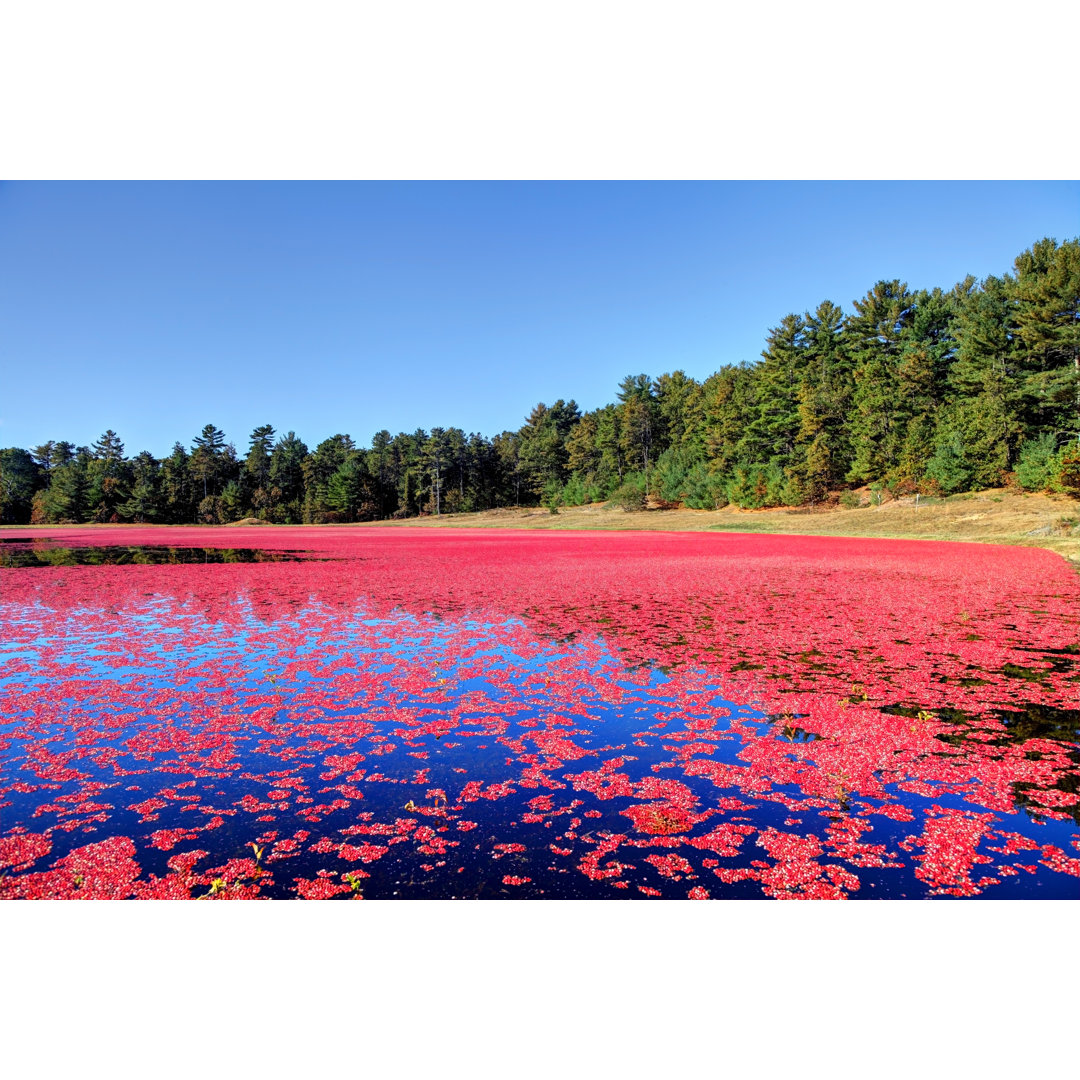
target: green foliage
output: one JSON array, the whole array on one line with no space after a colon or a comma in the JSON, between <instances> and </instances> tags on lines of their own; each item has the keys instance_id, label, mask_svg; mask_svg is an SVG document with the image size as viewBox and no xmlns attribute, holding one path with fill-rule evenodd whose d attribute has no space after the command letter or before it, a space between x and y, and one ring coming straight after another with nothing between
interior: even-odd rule
<instances>
[{"instance_id":1,"label":"green foliage","mask_svg":"<svg viewBox=\"0 0 1080 1080\"><path fill-rule=\"evenodd\" d=\"M197 510L197 519L199 523L217 525L226 523L228 518L224 502L220 496L211 495L204 498L199 502Z\"/></svg>"},{"instance_id":2,"label":"green foliage","mask_svg":"<svg viewBox=\"0 0 1080 1080\"><path fill-rule=\"evenodd\" d=\"M364 457L354 453L348 457L329 479L326 486L326 503L328 508L326 520L330 520L329 514L335 515L335 519L351 522L376 516L377 494Z\"/></svg>"},{"instance_id":3,"label":"green foliage","mask_svg":"<svg viewBox=\"0 0 1080 1080\"><path fill-rule=\"evenodd\" d=\"M190 458L185 448L178 441L174 446L171 455L162 462L161 477L161 520L173 523L189 523L194 521L197 503L195 498L194 477L190 465Z\"/></svg>"},{"instance_id":4,"label":"green foliage","mask_svg":"<svg viewBox=\"0 0 1080 1080\"><path fill-rule=\"evenodd\" d=\"M193 441L191 460L191 472L202 489L203 499L218 493L223 480L225 457L225 434L212 424L207 424Z\"/></svg>"},{"instance_id":5,"label":"green foliage","mask_svg":"<svg viewBox=\"0 0 1080 1080\"><path fill-rule=\"evenodd\" d=\"M1058 471L1053 483L1053 490L1067 494L1076 498L1080 498L1080 443L1072 443L1060 452L1058 458Z\"/></svg>"},{"instance_id":6,"label":"green foliage","mask_svg":"<svg viewBox=\"0 0 1080 1080\"><path fill-rule=\"evenodd\" d=\"M569 476L567 441L573 427L581 417L575 401L565 402L560 399L550 406L540 403L533 409L520 433L520 466L524 474L527 492L535 496L542 496L550 483L556 482L561 486Z\"/></svg>"},{"instance_id":7,"label":"green foliage","mask_svg":"<svg viewBox=\"0 0 1080 1080\"><path fill-rule=\"evenodd\" d=\"M562 490L561 505L568 506L579 506L604 501L608 494L592 477L574 472Z\"/></svg>"},{"instance_id":8,"label":"green foliage","mask_svg":"<svg viewBox=\"0 0 1080 1080\"><path fill-rule=\"evenodd\" d=\"M804 332L806 325L802 317L790 313L769 333L767 349L762 353L763 361L755 371L756 403L740 443L742 454L749 460L773 459L782 466L793 461L796 441L800 431L799 396L806 366Z\"/></svg>"},{"instance_id":9,"label":"green foliage","mask_svg":"<svg viewBox=\"0 0 1080 1080\"><path fill-rule=\"evenodd\" d=\"M661 454L649 478L649 491L659 501L667 505L676 505L684 501L686 496L689 471L693 463L689 452L681 447L671 446Z\"/></svg>"},{"instance_id":10,"label":"green foliage","mask_svg":"<svg viewBox=\"0 0 1080 1080\"><path fill-rule=\"evenodd\" d=\"M726 486L720 476L709 472L704 464L699 461L690 467L687 473L684 488L684 505L691 508L709 510L722 508L728 504Z\"/></svg>"},{"instance_id":11,"label":"green foliage","mask_svg":"<svg viewBox=\"0 0 1080 1080\"><path fill-rule=\"evenodd\" d=\"M966 489L969 484L972 472L959 431L945 431L939 441L935 450L926 467L926 475L947 495Z\"/></svg>"},{"instance_id":12,"label":"green foliage","mask_svg":"<svg viewBox=\"0 0 1080 1080\"><path fill-rule=\"evenodd\" d=\"M840 506L845 509L854 509L862 507L861 499L855 491L849 489L844 491L840 494L839 501Z\"/></svg>"},{"instance_id":13,"label":"green foliage","mask_svg":"<svg viewBox=\"0 0 1080 1080\"><path fill-rule=\"evenodd\" d=\"M656 379L653 385L656 404L656 411L663 440L671 447L683 449L691 459L700 458L703 448L704 424L704 399L703 386L680 369L670 374L663 374Z\"/></svg>"},{"instance_id":14,"label":"green foliage","mask_svg":"<svg viewBox=\"0 0 1080 1080\"><path fill-rule=\"evenodd\" d=\"M88 519L90 485L85 462L77 459L53 471L53 478L44 500L44 507L47 520L51 523L83 523Z\"/></svg>"},{"instance_id":15,"label":"green foliage","mask_svg":"<svg viewBox=\"0 0 1080 1080\"><path fill-rule=\"evenodd\" d=\"M647 488L644 473L633 472L626 475L621 485L614 491L609 500L610 504L621 508L626 511L641 511L646 508Z\"/></svg>"},{"instance_id":16,"label":"green foliage","mask_svg":"<svg viewBox=\"0 0 1080 1080\"><path fill-rule=\"evenodd\" d=\"M736 466L726 488L726 492L729 502L744 509L758 509L784 505L784 494L787 478L779 464L775 461L764 465Z\"/></svg>"},{"instance_id":17,"label":"green foliage","mask_svg":"<svg viewBox=\"0 0 1080 1080\"><path fill-rule=\"evenodd\" d=\"M661 420L658 401L654 393L651 378L647 375L641 374L636 376L627 376L620 384L617 396L620 404L616 408L618 418L619 446L628 465L635 470L640 469L647 481L650 469L655 459L655 447L661 432Z\"/></svg>"},{"instance_id":18,"label":"green foliage","mask_svg":"<svg viewBox=\"0 0 1080 1080\"><path fill-rule=\"evenodd\" d=\"M149 452L143 451L132 462L132 484L130 496L120 509L123 519L139 523L153 522L160 519L162 512L161 477L162 470L161 465Z\"/></svg>"},{"instance_id":19,"label":"green foliage","mask_svg":"<svg viewBox=\"0 0 1080 1080\"><path fill-rule=\"evenodd\" d=\"M308 455L307 446L291 431L278 439L271 454L269 473L272 501L270 518L275 521L288 524L298 524L302 522L305 491L303 464Z\"/></svg>"},{"instance_id":20,"label":"green foliage","mask_svg":"<svg viewBox=\"0 0 1080 1080\"><path fill-rule=\"evenodd\" d=\"M791 470L786 470L785 475L779 494L782 505L789 506L798 506L807 502L806 491L802 482Z\"/></svg>"},{"instance_id":21,"label":"green foliage","mask_svg":"<svg viewBox=\"0 0 1080 1080\"><path fill-rule=\"evenodd\" d=\"M245 516L245 503L243 490L239 481L234 479L225 484L220 499L220 511L223 522L239 520Z\"/></svg>"},{"instance_id":22,"label":"green foliage","mask_svg":"<svg viewBox=\"0 0 1080 1080\"><path fill-rule=\"evenodd\" d=\"M1053 432L1045 432L1035 438L1026 440L1021 446L1015 469L1015 478L1020 487L1028 491L1042 491L1049 490L1058 478L1060 463L1057 447L1057 438Z\"/></svg>"},{"instance_id":23,"label":"green foliage","mask_svg":"<svg viewBox=\"0 0 1080 1080\"><path fill-rule=\"evenodd\" d=\"M5 524L29 522L38 468L30 453L20 448L0 449L0 522Z\"/></svg>"},{"instance_id":24,"label":"green foliage","mask_svg":"<svg viewBox=\"0 0 1080 1080\"><path fill-rule=\"evenodd\" d=\"M543 503L547 508L552 516L559 514L559 507L562 503L562 496L563 488L556 479L551 479L545 487L543 494Z\"/></svg>"}]
</instances>

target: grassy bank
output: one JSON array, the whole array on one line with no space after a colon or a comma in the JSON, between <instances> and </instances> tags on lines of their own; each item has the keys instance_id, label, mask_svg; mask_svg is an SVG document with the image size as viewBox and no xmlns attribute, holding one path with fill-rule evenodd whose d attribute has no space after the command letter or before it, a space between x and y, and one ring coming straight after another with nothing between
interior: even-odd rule
<instances>
[{"instance_id":1,"label":"grassy bank","mask_svg":"<svg viewBox=\"0 0 1080 1080\"><path fill-rule=\"evenodd\" d=\"M1080 502L1065 496L1014 493L1004 490L993 490L930 500L907 498L858 509L789 508L751 511L729 507L715 511L681 509L628 512L600 504L563 508L555 516L544 508L504 509L468 514L448 514L386 522L365 523L362 527L389 526L480 528L726 531L734 532L945 540L1046 547L1080 564Z\"/></svg>"}]
</instances>

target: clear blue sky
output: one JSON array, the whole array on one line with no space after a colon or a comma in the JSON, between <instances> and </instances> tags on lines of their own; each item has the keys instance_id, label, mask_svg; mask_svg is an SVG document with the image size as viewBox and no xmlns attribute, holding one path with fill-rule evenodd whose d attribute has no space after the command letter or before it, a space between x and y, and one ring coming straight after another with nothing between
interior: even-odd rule
<instances>
[{"instance_id":1,"label":"clear blue sky","mask_svg":"<svg viewBox=\"0 0 1080 1080\"><path fill-rule=\"evenodd\" d=\"M454 426L488 435L519 426L534 403L573 397L584 410L610 402L623 375L682 370L702 379L724 363L756 360L769 327L828 298L847 309L880 278L899 278L914 287L951 286L969 272L980 278L1009 271L1015 256L1043 235L1062 240L1080 235L1080 182L777 183L60 183L0 184L0 446L30 447L51 438L88 444L111 426L133 454L145 448L161 456L212 421L243 451L256 424L295 431L311 446L341 431L367 446L374 431Z\"/></svg>"}]
</instances>

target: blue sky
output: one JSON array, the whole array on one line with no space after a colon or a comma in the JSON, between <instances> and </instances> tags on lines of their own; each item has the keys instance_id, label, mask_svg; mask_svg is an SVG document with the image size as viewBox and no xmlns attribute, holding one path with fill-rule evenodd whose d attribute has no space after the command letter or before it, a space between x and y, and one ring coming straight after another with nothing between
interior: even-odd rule
<instances>
[{"instance_id":1,"label":"blue sky","mask_svg":"<svg viewBox=\"0 0 1080 1080\"><path fill-rule=\"evenodd\" d=\"M1080 182L793 182L655 183L13 183L0 185L0 446L33 446L50 438L88 444L111 426L132 454L146 448L160 456L213 422L243 451L253 426L295 430L310 446L340 431L366 445L375 431L455 426L489 435L519 426L534 403L573 397L584 410L610 402L623 375L682 370L702 379L724 363L756 360L767 332L785 315L831 298L846 310L880 278L900 278L913 287L950 286L963 277L1005 273L1017 254L1044 235L1062 240L1080 235Z\"/></svg>"}]
</instances>

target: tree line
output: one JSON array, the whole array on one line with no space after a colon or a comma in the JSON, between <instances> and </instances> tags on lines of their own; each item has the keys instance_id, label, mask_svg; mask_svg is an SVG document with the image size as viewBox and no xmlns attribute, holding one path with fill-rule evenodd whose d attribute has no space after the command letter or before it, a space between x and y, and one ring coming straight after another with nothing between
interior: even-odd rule
<instances>
[{"instance_id":1,"label":"tree line","mask_svg":"<svg viewBox=\"0 0 1080 1080\"><path fill-rule=\"evenodd\" d=\"M1016 258L1012 272L978 282L970 276L949 289L911 290L898 280L879 281L847 312L826 299L812 312L787 314L769 333L757 363L725 365L701 382L680 371L625 377L612 403L583 413L572 399L534 407L520 428L489 437L452 427L394 434L382 429L365 448L339 433L311 448L291 430L281 436L268 424L253 429L242 452L213 424L160 460L147 451L126 458L122 440L110 429L88 448L64 441L0 450L0 514L4 523L223 523L250 517L288 524L348 522L543 504L551 508L607 500L627 508L683 505L696 508L790 506L836 501L855 505L854 488L936 494L1008 485L1080 495L1080 241L1041 240Z\"/></svg>"}]
</instances>

